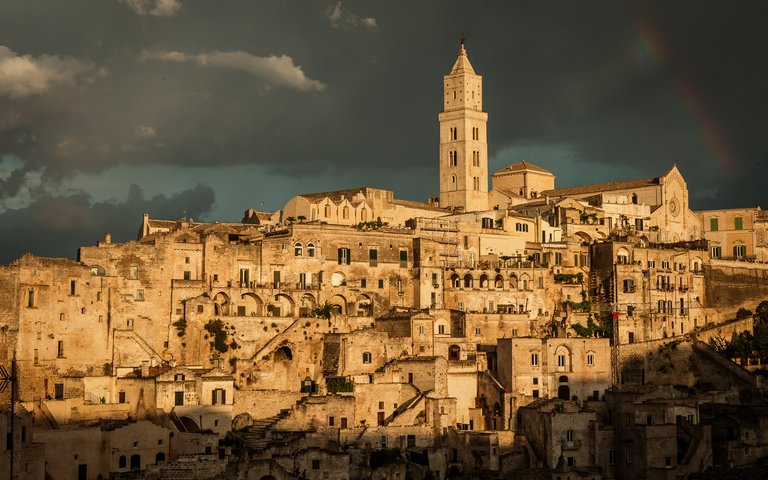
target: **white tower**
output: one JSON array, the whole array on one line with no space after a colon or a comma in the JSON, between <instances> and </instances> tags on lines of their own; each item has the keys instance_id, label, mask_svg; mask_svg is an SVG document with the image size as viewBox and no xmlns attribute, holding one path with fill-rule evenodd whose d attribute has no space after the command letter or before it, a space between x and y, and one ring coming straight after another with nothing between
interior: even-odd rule
<instances>
[{"instance_id":1,"label":"white tower","mask_svg":"<svg viewBox=\"0 0 768 480\"><path fill-rule=\"evenodd\" d=\"M440 132L440 206L454 208L465 211L476 211L488 209L489 201L488 189L487 140L486 128L488 114L482 111L482 77L475 73L470 63L462 40L458 57L450 73L444 76L444 110L439 114Z\"/></svg>"}]
</instances>

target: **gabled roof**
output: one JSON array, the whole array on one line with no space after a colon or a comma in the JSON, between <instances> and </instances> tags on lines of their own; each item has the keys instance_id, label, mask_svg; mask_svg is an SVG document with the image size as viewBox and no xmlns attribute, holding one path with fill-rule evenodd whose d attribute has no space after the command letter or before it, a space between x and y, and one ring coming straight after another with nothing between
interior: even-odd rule
<instances>
[{"instance_id":1,"label":"gabled roof","mask_svg":"<svg viewBox=\"0 0 768 480\"><path fill-rule=\"evenodd\" d=\"M358 188L348 189L325 192L310 193L297 195L314 203L321 201L326 198L337 204L341 202L343 198L351 203L354 197L359 194L366 196L366 191L369 187L360 187Z\"/></svg>"},{"instance_id":2,"label":"gabled roof","mask_svg":"<svg viewBox=\"0 0 768 480\"><path fill-rule=\"evenodd\" d=\"M516 172L529 171L546 174L553 175L553 173L536 165L530 163L523 160L519 162L514 163L496 171L493 175L507 173Z\"/></svg>"},{"instance_id":3,"label":"gabled roof","mask_svg":"<svg viewBox=\"0 0 768 480\"><path fill-rule=\"evenodd\" d=\"M648 178L622 181L573 187L542 191L539 195L546 195L554 197L567 196L573 196L612 191L651 186L659 184L659 176L652 178Z\"/></svg>"}]
</instances>

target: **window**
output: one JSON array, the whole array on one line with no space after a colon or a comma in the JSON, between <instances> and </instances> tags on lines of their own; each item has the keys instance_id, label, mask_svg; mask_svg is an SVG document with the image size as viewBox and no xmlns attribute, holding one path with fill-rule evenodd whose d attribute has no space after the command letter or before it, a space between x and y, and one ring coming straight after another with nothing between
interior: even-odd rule
<instances>
[{"instance_id":1,"label":"window","mask_svg":"<svg viewBox=\"0 0 768 480\"><path fill-rule=\"evenodd\" d=\"M349 248L339 248L338 251L338 264L342 265L344 264L349 265L350 263L350 257L351 257Z\"/></svg>"},{"instance_id":2,"label":"window","mask_svg":"<svg viewBox=\"0 0 768 480\"><path fill-rule=\"evenodd\" d=\"M348 219L349 217L349 207L345 206L344 206L342 210L342 218L344 219Z\"/></svg>"},{"instance_id":3,"label":"window","mask_svg":"<svg viewBox=\"0 0 768 480\"><path fill-rule=\"evenodd\" d=\"M340 428L345 429L346 429L348 424L347 423L347 419L346 417L342 417L341 419Z\"/></svg>"},{"instance_id":4,"label":"window","mask_svg":"<svg viewBox=\"0 0 768 480\"><path fill-rule=\"evenodd\" d=\"M138 289L136 292L136 301L144 301L145 299L144 294L144 290L142 289Z\"/></svg>"},{"instance_id":5,"label":"window","mask_svg":"<svg viewBox=\"0 0 768 480\"><path fill-rule=\"evenodd\" d=\"M312 460L312 469L315 470L319 470L320 468L320 464L321 464L319 459L314 459L316 460Z\"/></svg>"},{"instance_id":6,"label":"window","mask_svg":"<svg viewBox=\"0 0 768 480\"><path fill-rule=\"evenodd\" d=\"M299 257L303 256L303 245L300 243L298 242L294 244L294 256Z\"/></svg>"},{"instance_id":7,"label":"window","mask_svg":"<svg viewBox=\"0 0 768 480\"><path fill-rule=\"evenodd\" d=\"M590 366L594 366L594 354L590 354L592 353L588 354L587 355L587 365Z\"/></svg>"},{"instance_id":8,"label":"window","mask_svg":"<svg viewBox=\"0 0 768 480\"><path fill-rule=\"evenodd\" d=\"M360 280L360 287L363 288L367 288L367 279L364 278Z\"/></svg>"},{"instance_id":9,"label":"window","mask_svg":"<svg viewBox=\"0 0 768 480\"><path fill-rule=\"evenodd\" d=\"M567 430L566 433L566 441L569 442L573 442L575 438L575 431L573 430Z\"/></svg>"},{"instance_id":10,"label":"window","mask_svg":"<svg viewBox=\"0 0 768 480\"><path fill-rule=\"evenodd\" d=\"M126 403L126 394L124 391L120 391L118 394L118 403L122 404Z\"/></svg>"},{"instance_id":11,"label":"window","mask_svg":"<svg viewBox=\"0 0 768 480\"><path fill-rule=\"evenodd\" d=\"M334 416L329 416L328 419L328 426L330 427L334 427L335 425L335 420Z\"/></svg>"},{"instance_id":12,"label":"window","mask_svg":"<svg viewBox=\"0 0 768 480\"><path fill-rule=\"evenodd\" d=\"M185 381L185 374L175 374L174 377L174 381Z\"/></svg>"},{"instance_id":13,"label":"window","mask_svg":"<svg viewBox=\"0 0 768 480\"><path fill-rule=\"evenodd\" d=\"M440 335L444 335L445 333L445 326L441 324L442 325L438 325L438 334Z\"/></svg>"},{"instance_id":14,"label":"window","mask_svg":"<svg viewBox=\"0 0 768 480\"><path fill-rule=\"evenodd\" d=\"M64 356L64 342L62 341L58 341L57 346L57 357L60 358Z\"/></svg>"},{"instance_id":15,"label":"window","mask_svg":"<svg viewBox=\"0 0 768 480\"><path fill-rule=\"evenodd\" d=\"M743 218L741 217L738 217L734 218L734 229L737 230L742 230L743 228Z\"/></svg>"},{"instance_id":16,"label":"window","mask_svg":"<svg viewBox=\"0 0 768 480\"><path fill-rule=\"evenodd\" d=\"M718 218L711 218L710 221L710 230L713 231L718 231Z\"/></svg>"},{"instance_id":17,"label":"window","mask_svg":"<svg viewBox=\"0 0 768 480\"><path fill-rule=\"evenodd\" d=\"M326 218L331 216L331 208L330 204L326 204L324 208L324 215Z\"/></svg>"},{"instance_id":18,"label":"window","mask_svg":"<svg viewBox=\"0 0 768 480\"><path fill-rule=\"evenodd\" d=\"M137 279L138 277L138 266L130 266L129 269L129 276L128 274L129 279Z\"/></svg>"},{"instance_id":19,"label":"window","mask_svg":"<svg viewBox=\"0 0 768 480\"><path fill-rule=\"evenodd\" d=\"M411 448L415 447L415 435L407 435L407 447Z\"/></svg>"},{"instance_id":20,"label":"window","mask_svg":"<svg viewBox=\"0 0 768 480\"><path fill-rule=\"evenodd\" d=\"M614 465L616 460L616 451L612 449L610 450L609 451L609 465Z\"/></svg>"},{"instance_id":21,"label":"window","mask_svg":"<svg viewBox=\"0 0 768 480\"><path fill-rule=\"evenodd\" d=\"M475 335L481 335L481 331L480 327L476 327L475 330Z\"/></svg>"},{"instance_id":22,"label":"window","mask_svg":"<svg viewBox=\"0 0 768 480\"><path fill-rule=\"evenodd\" d=\"M556 265L562 265L562 253L558 252L557 251L554 255L555 266Z\"/></svg>"},{"instance_id":23,"label":"window","mask_svg":"<svg viewBox=\"0 0 768 480\"><path fill-rule=\"evenodd\" d=\"M197 305L197 313L200 314L204 313L204 305Z\"/></svg>"},{"instance_id":24,"label":"window","mask_svg":"<svg viewBox=\"0 0 768 480\"><path fill-rule=\"evenodd\" d=\"M563 354L559 354L557 357L557 361L558 367L565 367L566 365L566 356Z\"/></svg>"},{"instance_id":25,"label":"window","mask_svg":"<svg viewBox=\"0 0 768 480\"><path fill-rule=\"evenodd\" d=\"M175 392L174 397L174 403L176 406L180 406L184 405L184 392L182 391L178 391L180 392Z\"/></svg>"},{"instance_id":26,"label":"window","mask_svg":"<svg viewBox=\"0 0 768 480\"><path fill-rule=\"evenodd\" d=\"M240 268L239 271L239 282L241 287L248 287L250 282L249 281L249 269L245 268Z\"/></svg>"},{"instance_id":27,"label":"window","mask_svg":"<svg viewBox=\"0 0 768 480\"><path fill-rule=\"evenodd\" d=\"M314 258L315 256L315 245L312 243L308 243L307 246L307 257Z\"/></svg>"},{"instance_id":28,"label":"window","mask_svg":"<svg viewBox=\"0 0 768 480\"><path fill-rule=\"evenodd\" d=\"M747 256L746 255L746 245L734 245L733 250L733 255L738 259L742 259Z\"/></svg>"},{"instance_id":29,"label":"window","mask_svg":"<svg viewBox=\"0 0 768 480\"><path fill-rule=\"evenodd\" d=\"M635 307L631 305L628 305L627 308L627 316L629 317L633 317L634 315Z\"/></svg>"},{"instance_id":30,"label":"window","mask_svg":"<svg viewBox=\"0 0 768 480\"><path fill-rule=\"evenodd\" d=\"M533 367L539 366L539 354L537 353L532 353L531 356L531 366L535 366Z\"/></svg>"},{"instance_id":31,"label":"window","mask_svg":"<svg viewBox=\"0 0 768 480\"><path fill-rule=\"evenodd\" d=\"M399 255L400 264L400 268L407 268L408 260L408 252L405 250L400 250Z\"/></svg>"},{"instance_id":32,"label":"window","mask_svg":"<svg viewBox=\"0 0 768 480\"><path fill-rule=\"evenodd\" d=\"M126 456L120 456L118 460L118 468L126 468L127 461Z\"/></svg>"},{"instance_id":33,"label":"window","mask_svg":"<svg viewBox=\"0 0 768 480\"><path fill-rule=\"evenodd\" d=\"M70 283L70 294L71 296L75 296L77 293L77 281L75 280L71 280Z\"/></svg>"},{"instance_id":34,"label":"window","mask_svg":"<svg viewBox=\"0 0 768 480\"><path fill-rule=\"evenodd\" d=\"M372 360L372 354L369 352L364 352L362 356L362 360L364 364L370 364Z\"/></svg>"},{"instance_id":35,"label":"window","mask_svg":"<svg viewBox=\"0 0 768 480\"><path fill-rule=\"evenodd\" d=\"M575 466L575 458L571 456L567 457L567 464L570 468L571 467Z\"/></svg>"},{"instance_id":36,"label":"window","mask_svg":"<svg viewBox=\"0 0 768 480\"><path fill-rule=\"evenodd\" d=\"M711 248L711 257L716 259L717 258L721 258L722 256L722 247L718 246L714 246L712 247Z\"/></svg>"},{"instance_id":37,"label":"window","mask_svg":"<svg viewBox=\"0 0 768 480\"><path fill-rule=\"evenodd\" d=\"M191 280L191 272L189 271L184 271L183 274L183 279L186 280Z\"/></svg>"},{"instance_id":38,"label":"window","mask_svg":"<svg viewBox=\"0 0 768 480\"><path fill-rule=\"evenodd\" d=\"M532 389L532 397L535 398L539 398L539 391L538 389L534 389L533 391Z\"/></svg>"},{"instance_id":39,"label":"window","mask_svg":"<svg viewBox=\"0 0 768 480\"><path fill-rule=\"evenodd\" d=\"M369 266L374 267L376 267L378 263L378 253L377 249L373 248L369 250Z\"/></svg>"},{"instance_id":40,"label":"window","mask_svg":"<svg viewBox=\"0 0 768 480\"><path fill-rule=\"evenodd\" d=\"M420 336L424 336L425 334L425 327L422 325L420 325L418 331L419 329L419 334Z\"/></svg>"},{"instance_id":41,"label":"window","mask_svg":"<svg viewBox=\"0 0 768 480\"><path fill-rule=\"evenodd\" d=\"M216 404L226 405L226 390L220 388L212 390L212 405L218 405Z\"/></svg>"},{"instance_id":42,"label":"window","mask_svg":"<svg viewBox=\"0 0 768 480\"><path fill-rule=\"evenodd\" d=\"M384 288L384 281L383 279L379 279L378 282L378 288Z\"/></svg>"},{"instance_id":43,"label":"window","mask_svg":"<svg viewBox=\"0 0 768 480\"><path fill-rule=\"evenodd\" d=\"M647 263L648 268L655 268L655 261L652 260L648 260Z\"/></svg>"}]
</instances>

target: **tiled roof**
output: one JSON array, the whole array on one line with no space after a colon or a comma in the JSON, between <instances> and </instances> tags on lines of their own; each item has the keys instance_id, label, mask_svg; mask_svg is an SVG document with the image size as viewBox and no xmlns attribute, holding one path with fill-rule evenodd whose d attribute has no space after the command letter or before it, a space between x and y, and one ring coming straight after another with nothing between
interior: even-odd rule
<instances>
[{"instance_id":1,"label":"tiled roof","mask_svg":"<svg viewBox=\"0 0 768 480\"><path fill-rule=\"evenodd\" d=\"M497 171L492 175L507 173L511 172L526 171L530 171L552 175L552 172L538 166L525 161L520 161L507 166Z\"/></svg>"},{"instance_id":2,"label":"tiled roof","mask_svg":"<svg viewBox=\"0 0 768 480\"><path fill-rule=\"evenodd\" d=\"M358 194L362 194L365 195L366 187L359 187L357 188L324 192L302 194L298 195L311 201L319 201L328 198L333 202L338 204L342 201L342 197L351 202L354 196Z\"/></svg>"},{"instance_id":3,"label":"tiled roof","mask_svg":"<svg viewBox=\"0 0 768 480\"><path fill-rule=\"evenodd\" d=\"M546 195L555 197L566 196L573 196L610 191L638 188L655 185L659 185L659 177L650 178L630 180L613 182L601 184L597 184L573 187L542 191L539 195Z\"/></svg>"}]
</instances>

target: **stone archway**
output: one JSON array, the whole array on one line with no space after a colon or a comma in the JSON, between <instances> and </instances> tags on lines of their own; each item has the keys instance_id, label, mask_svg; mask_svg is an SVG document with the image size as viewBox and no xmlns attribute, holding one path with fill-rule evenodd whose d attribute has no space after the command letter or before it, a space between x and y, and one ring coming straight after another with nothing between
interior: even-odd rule
<instances>
[{"instance_id":1,"label":"stone archway","mask_svg":"<svg viewBox=\"0 0 768 480\"><path fill-rule=\"evenodd\" d=\"M253 417L247 412L243 412L234 417L232 424L232 430L235 431L244 429L249 427L253 425L254 421Z\"/></svg>"}]
</instances>

